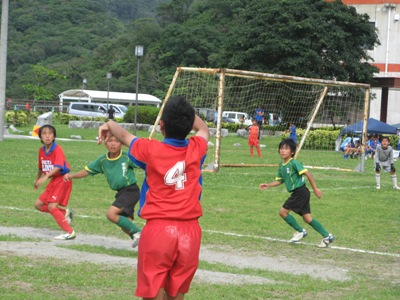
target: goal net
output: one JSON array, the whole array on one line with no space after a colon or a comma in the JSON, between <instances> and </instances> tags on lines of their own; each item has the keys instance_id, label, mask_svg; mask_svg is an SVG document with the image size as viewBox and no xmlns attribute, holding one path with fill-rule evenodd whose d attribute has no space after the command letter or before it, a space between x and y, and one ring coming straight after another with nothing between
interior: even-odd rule
<instances>
[{"instance_id":1,"label":"goal net","mask_svg":"<svg viewBox=\"0 0 400 300\"><path fill-rule=\"evenodd\" d=\"M211 135L205 167L211 171L218 171L220 167L261 166L277 166L280 161L278 146L282 138L289 137L289 123L295 124L297 136L297 150L295 156L308 168L319 168L364 171L364 154L352 159L345 159L340 149L341 138L340 132L346 124L364 120L365 127L359 138L365 141L369 101L369 85L280 75L229 69L211 69L179 67L176 71L150 137L152 137L160 119L163 107L170 97L183 96L194 106L198 115L208 123ZM257 109L262 117L260 128L260 145L262 157L258 157L256 150L253 158L250 153L247 141L248 133L246 129L256 114Z\"/></svg>"}]
</instances>

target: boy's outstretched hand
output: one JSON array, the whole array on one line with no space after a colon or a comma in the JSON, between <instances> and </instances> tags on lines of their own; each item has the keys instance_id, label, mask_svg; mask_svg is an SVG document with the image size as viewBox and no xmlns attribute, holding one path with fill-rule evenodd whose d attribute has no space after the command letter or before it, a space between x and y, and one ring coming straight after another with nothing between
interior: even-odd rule
<instances>
[{"instance_id":1,"label":"boy's outstretched hand","mask_svg":"<svg viewBox=\"0 0 400 300\"><path fill-rule=\"evenodd\" d=\"M317 188L314 189L314 194L315 194L317 198L321 199L323 197L323 193Z\"/></svg>"}]
</instances>

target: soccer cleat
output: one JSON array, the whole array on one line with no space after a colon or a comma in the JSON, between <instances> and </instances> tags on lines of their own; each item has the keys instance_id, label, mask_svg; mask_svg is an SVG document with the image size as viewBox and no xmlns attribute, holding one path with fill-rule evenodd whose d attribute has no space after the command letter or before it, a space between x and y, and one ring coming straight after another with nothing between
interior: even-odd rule
<instances>
[{"instance_id":1,"label":"soccer cleat","mask_svg":"<svg viewBox=\"0 0 400 300\"><path fill-rule=\"evenodd\" d=\"M67 219L68 224L71 224L73 219L74 213L73 209L66 208L65 217L66 221Z\"/></svg>"},{"instance_id":2,"label":"soccer cleat","mask_svg":"<svg viewBox=\"0 0 400 300\"><path fill-rule=\"evenodd\" d=\"M376 188L378 190L380 190L380 185L377 185Z\"/></svg>"},{"instance_id":3,"label":"soccer cleat","mask_svg":"<svg viewBox=\"0 0 400 300\"><path fill-rule=\"evenodd\" d=\"M76 238L76 234L74 230L72 233L68 233L68 232L64 234L54 237L54 239L59 240L71 240Z\"/></svg>"},{"instance_id":4,"label":"soccer cleat","mask_svg":"<svg viewBox=\"0 0 400 300\"><path fill-rule=\"evenodd\" d=\"M400 190L400 187L398 186L394 186L393 189L398 190Z\"/></svg>"},{"instance_id":5,"label":"soccer cleat","mask_svg":"<svg viewBox=\"0 0 400 300\"><path fill-rule=\"evenodd\" d=\"M301 240L301 239L306 237L307 236L307 232L304 228L302 232L295 232L292 239L289 241L293 242L297 242Z\"/></svg>"},{"instance_id":6,"label":"soccer cleat","mask_svg":"<svg viewBox=\"0 0 400 300\"><path fill-rule=\"evenodd\" d=\"M344 159L348 159L349 155L344 155L343 159L344 157Z\"/></svg>"},{"instance_id":7,"label":"soccer cleat","mask_svg":"<svg viewBox=\"0 0 400 300\"><path fill-rule=\"evenodd\" d=\"M132 248L136 248L138 246L140 239L141 235L141 231L140 231L136 233L132 236L133 241L132 246Z\"/></svg>"},{"instance_id":8,"label":"soccer cleat","mask_svg":"<svg viewBox=\"0 0 400 300\"><path fill-rule=\"evenodd\" d=\"M328 237L324 238L318 246L320 248L327 248L329 245L330 244L334 241L334 236L331 234L329 234Z\"/></svg>"}]
</instances>

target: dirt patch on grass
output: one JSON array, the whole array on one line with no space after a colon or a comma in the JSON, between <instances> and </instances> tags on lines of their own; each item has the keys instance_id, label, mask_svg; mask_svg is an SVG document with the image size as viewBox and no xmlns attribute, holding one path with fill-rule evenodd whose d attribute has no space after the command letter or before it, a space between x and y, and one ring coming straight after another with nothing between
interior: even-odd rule
<instances>
[{"instance_id":1,"label":"dirt patch on grass","mask_svg":"<svg viewBox=\"0 0 400 300\"><path fill-rule=\"evenodd\" d=\"M55 257L77 263L82 262L88 262L96 264L111 264L115 266L121 266L132 265L135 269L137 262L136 258L130 258L85 252L59 247L61 245L84 245L101 246L107 248L138 250L131 248L131 244L130 240L123 240L117 238L85 234L79 234L76 239L68 241L59 241L52 238L60 233L59 232L46 229L42 229L27 227L6 227L0 226L0 235L9 235L24 238L29 238L38 239L38 241L30 242L8 242L4 241L0 242L0 256ZM210 263L217 263L241 269L250 269L271 271L287 273L293 275L307 275L315 279L343 281L348 280L348 271L331 265L311 264L305 264L293 259L281 257L280 258L246 254L233 251L232 252L211 250L205 245L201 247L200 260ZM195 280L219 284L274 284L278 282L259 276L254 276L204 270L199 269L196 273Z\"/></svg>"}]
</instances>

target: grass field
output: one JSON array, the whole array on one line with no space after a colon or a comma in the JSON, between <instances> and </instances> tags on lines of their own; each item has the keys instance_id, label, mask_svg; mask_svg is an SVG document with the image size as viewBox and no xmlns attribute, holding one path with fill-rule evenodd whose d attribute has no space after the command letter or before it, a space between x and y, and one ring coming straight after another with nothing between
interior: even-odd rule
<instances>
[{"instance_id":1,"label":"grass field","mask_svg":"<svg viewBox=\"0 0 400 300\"><path fill-rule=\"evenodd\" d=\"M254 255L277 259L284 265L297 260L303 264L317 265L348 269L348 279L343 281L317 279L311 276L297 275L273 270L251 269L225 264L202 261L199 269L243 275L252 275L274 280L274 284L215 284L194 282L185 299L311 299L316 298L339 299L400 299L400 254L398 229L400 224L400 192L392 190L389 173L382 174L382 190L376 191L372 160L367 160L365 173L316 170L311 170L319 188L325 193L324 198L319 200L313 195L311 205L313 217L321 222L337 239L329 249L320 249L316 247L322 238L306 224L309 234L304 243L295 245L286 243L293 232L278 215L279 208L289 195L282 186L266 191L258 190L259 183L272 181L276 173L276 167L263 167L221 168L220 173L204 173L202 205L204 214L201 220L203 231L202 246L223 251L227 254ZM26 241L32 240L6 235L0 237L0 299L134 299L133 294L136 278L133 266L100 266L88 263L70 264L60 260L45 260L33 257L18 257L2 250L2 243ZM33 210L33 204L41 192L33 190L33 181L36 174L38 149L41 145L38 140L6 139L0 143L0 215L0 226L17 227L28 226L38 228L58 229L54 220ZM107 221L104 215L115 194L106 185L104 177L98 176L74 181L70 204L76 211L74 227L78 234L95 234L126 239L116 226ZM105 151L105 147L92 142L67 141L59 140L74 171L78 171ZM223 147L225 162L245 162L258 160L262 163L278 163L277 146L280 138L267 138L261 142L267 145L263 159L249 157L246 140L241 139L242 148ZM102 253L124 257L133 257L137 254L130 249L114 251L106 248L86 246L78 249L83 252ZM86 129L78 132L60 126L57 134L61 138L76 134L93 141L97 130ZM223 145L232 145L239 140L236 136L223 139ZM138 180L143 180L143 171L138 171ZM138 132L142 136L148 136L147 132ZM138 219L137 224L144 225L143 220ZM302 225L302 220L296 217Z\"/></svg>"}]
</instances>

